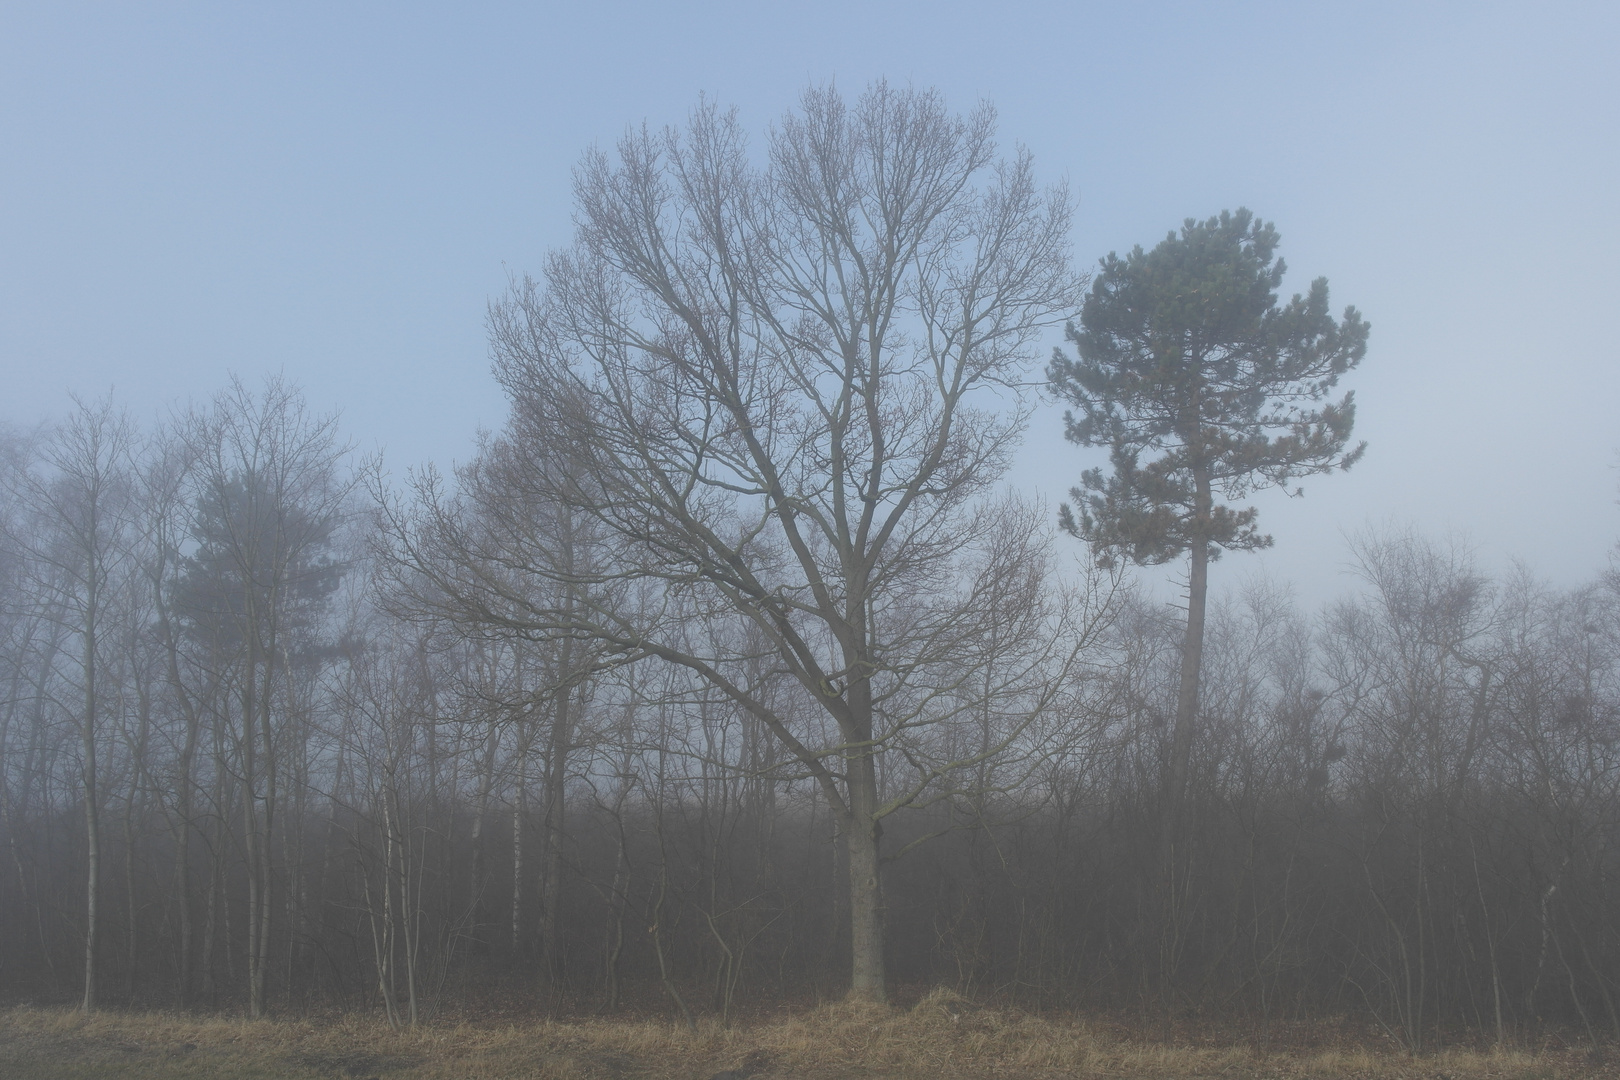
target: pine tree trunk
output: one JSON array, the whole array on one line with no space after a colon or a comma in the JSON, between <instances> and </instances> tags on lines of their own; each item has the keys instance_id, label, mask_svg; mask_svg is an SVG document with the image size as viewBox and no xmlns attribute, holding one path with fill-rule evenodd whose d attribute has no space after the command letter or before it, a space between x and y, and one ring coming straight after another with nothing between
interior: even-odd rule
<instances>
[{"instance_id":1,"label":"pine tree trunk","mask_svg":"<svg viewBox=\"0 0 1620 1080\"><path fill-rule=\"evenodd\" d=\"M1183 917L1180 902L1184 887L1188 848L1186 803L1197 712L1206 608L1209 547L1201 538L1192 545L1188 584L1188 616L1182 653L1178 702L1165 781L1159 843L1159 865L1163 876L1160 897L1160 991L1164 1008L1165 1034L1169 1037L1173 996L1172 989L1182 947ZM1208 492L1207 484L1201 484L1201 491ZM1209 506L1205 499L1200 508Z\"/></svg>"},{"instance_id":2,"label":"pine tree trunk","mask_svg":"<svg viewBox=\"0 0 1620 1080\"><path fill-rule=\"evenodd\" d=\"M1188 593L1188 614L1182 654L1177 710L1173 732L1166 788L1167 823L1172 831L1180 825L1190 769L1190 763L1197 713L1206 610L1209 551L1207 544L1200 542L1194 544L1191 554Z\"/></svg>"}]
</instances>

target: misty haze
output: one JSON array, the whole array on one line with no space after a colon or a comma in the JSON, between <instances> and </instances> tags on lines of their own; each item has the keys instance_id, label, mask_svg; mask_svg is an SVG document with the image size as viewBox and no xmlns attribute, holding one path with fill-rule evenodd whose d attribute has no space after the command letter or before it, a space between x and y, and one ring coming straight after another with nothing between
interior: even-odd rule
<instances>
[{"instance_id":1,"label":"misty haze","mask_svg":"<svg viewBox=\"0 0 1620 1080\"><path fill-rule=\"evenodd\" d=\"M1620 16L1601 8L1380 7L1316 15L1268 8L937 7L788 13L481 9L81 12L37 6L0 14L0 350L8 385L0 430L0 1075L24 1077L679 1077L1620 1076L1620 359L1606 324L1620 280L1613 200Z\"/></svg>"}]
</instances>

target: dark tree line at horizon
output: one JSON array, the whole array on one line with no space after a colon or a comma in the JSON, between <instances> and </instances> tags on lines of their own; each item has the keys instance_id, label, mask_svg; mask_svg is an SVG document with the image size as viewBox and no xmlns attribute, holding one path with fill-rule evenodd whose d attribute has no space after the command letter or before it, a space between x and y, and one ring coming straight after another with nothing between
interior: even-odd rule
<instances>
[{"instance_id":1,"label":"dark tree line at horizon","mask_svg":"<svg viewBox=\"0 0 1620 1080\"><path fill-rule=\"evenodd\" d=\"M0 987L8 1000L81 1000L86 959L87 783L99 833L95 972L100 1004L279 1010L335 1005L418 1021L504 986L542 1008L619 1008L660 993L678 1013L729 1012L748 1000L839 994L848 981L847 916L836 816L751 716L675 672L634 666L559 671L557 649L439 621L402 623L380 607L362 537L367 521L329 420L307 417L293 391L223 393L213 408L299 452L305 476L282 471L289 506L214 486L190 439L218 437L226 418L198 416L142 438L113 410L88 406L40 442L8 441L9 469L35 468L36 485L8 487L0 728ZM1353 550L1361 587L1311 616L1275 586L1253 585L1212 605L1189 792L1192 857L1180 890L1164 896L1157 859L1160 795L1178 700L1181 613L1121 587L1052 714L927 804L891 820L889 850L883 885L890 979L1027 1004L1232 1016L1260 1023L1333 1015L1361 1016L1419 1048L1460 1029L1511 1041L1551 1022L1604 1040L1617 1034L1620 903L1613 848L1620 817L1620 580L1559 592L1520 572L1490 581L1461 550L1394 533L1360 538ZM84 733L83 598L72 579L83 477L69 453L120 452L103 460L96 724ZM243 642L249 607L277 633L252 666ZM984 737L968 723L949 738Z\"/></svg>"},{"instance_id":2,"label":"dark tree line at horizon","mask_svg":"<svg viewBox=\"0 0 1620 1080\"><path fill-rule=\"evenodd\" d=\"M1033 351L1085 296L1067 255L1068 196L1034 184L1028 154L997 158L989 107L953 116L934 93L876 85L854 103L813 88L755 158L733 116L702 104L683 131L633 133L577 170L578 240L491 308L492 352L511 416L450 478L426 469L397 486L281 379L229 388L143 432L111 403L81 403L61 425L0 441L0 1000L244 1010L365 1009L405 1026L516 996L538 1011L665 1009L688 1022L773 1001L847 995L868 1001L930 984L1016 1004L1272 1024L1350 1015L1419 1050L1461 1037L1507 1043L1555 1026L1594 1041L1620 1038L1620 770L1620 572L1571 591L1479 572L1464 549L1393 531L1354 540L1355 590L1312 614L1275 586L1253 583L1205 605L1205 570L1219 549L1263 546L1253 513L1215 501L1352 463L1350 400L1317 404L1365 350L1366 324L1328 316L1326 282L1278 309L1274 230L1240 210L1103 265L1074 340L1081 359L1050 373L1085 413L1070 434L1113 449L1114 478L1088 473L1071 530L1093 543L1094 561L1003 481L1025 420ZM1190 556L1189 607L1157 604L1110 562L1110 551L1147 563ZM1211 351L1195 349L1197 307L1231 313ZM1147 306L1130 307L1132 268L1150 269ZM1228 253L1188 270L1200 245Z\"/></svg>"}]
</instances>

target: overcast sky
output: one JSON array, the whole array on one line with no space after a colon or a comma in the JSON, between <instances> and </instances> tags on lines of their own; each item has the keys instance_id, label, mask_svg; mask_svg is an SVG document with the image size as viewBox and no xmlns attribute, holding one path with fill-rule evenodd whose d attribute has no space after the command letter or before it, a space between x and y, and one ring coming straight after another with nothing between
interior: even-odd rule
<instances>
[{"instance_id":1,"label":"overcast sky","mask_svg":"<svg viewBox=\"0 0 1620 1080\"><path fill-rule=\"evenodd\" d=\"M1261 521L1278 539L1274 552L1222 561L1216 583L1263 568L1313 602L1343 591L1344 533L1389 520L1469 539L1489 569L1519 558L1556 585L1573 585L1600 572L1620 532L1616 493L1620 400L1620 5L1610 3L849 3L253 4L3 2L0 16L0 418L26 425L65 412L69 390L94 397L113 389L141 418L242 376L283 370L364 447L384 446L394 467L467 457L477 428L500 426L504 404L489 375L483 324L486 302L570 235L570 169L586 146L612 143L630 122L680 123L702 92L737 108L755 133L791 107L804 85L832 80L852 95L876 77L940 88L959 110L984 97L999 107L1003 144L1027 144L1046 179L1066 178L1080 201L1073 235L1078 262L1156 242L1183 219L1245 204L1279 227L1291 292L1327 275L1336 309L1354 303L1373 325L1369 356L1349 380L1369 454L1353 472L1308 483L1306 498L1261 497ZM1056 406L1038 413L1013 484L1054 502L1101 453L1065 445Z\"/></svg>"}]
</instances>

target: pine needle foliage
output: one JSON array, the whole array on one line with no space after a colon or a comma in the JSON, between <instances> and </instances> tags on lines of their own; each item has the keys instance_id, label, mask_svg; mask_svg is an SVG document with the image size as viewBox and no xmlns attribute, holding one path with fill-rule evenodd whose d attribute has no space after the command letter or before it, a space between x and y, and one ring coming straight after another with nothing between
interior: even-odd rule
<instances>
[{"instance_id":1,"label":"pine needle foliage","mask_svg":"<svg viewBox=\"0 0 1620 1080\"><path fill-rule=\"evenodd\" d=\"M1347 451L1355 414L1352 394L1326 401L1336 382L1365 355L1369 326L1351 306L1337 322L1330 313L1327 279L1313 280L1308 292L1280 305L1277 292L1285 272L1275 228L1242 208L1202 221L1191 219L1148 252L1137 246L1124 258L1112 253L1102 260L1077 326L1067 327L1075 358L1058 349L1047 372L1054 392L1074 407L1065 414L1066 437L1078 445L1109 447L1113 472L1088 469L1061 512L1062 527L1088 542L1105 566L1122 556L1141 566L1163 563L1204 544L1215 557L1221 551L1266 548L1273 540L1256 529L1257 510L1216 503L1215 496L1241 501L1259 486L1287 486L1298 478L1353 466L1365 449L1364 442Z\"/></svg>"}]
</instances>

